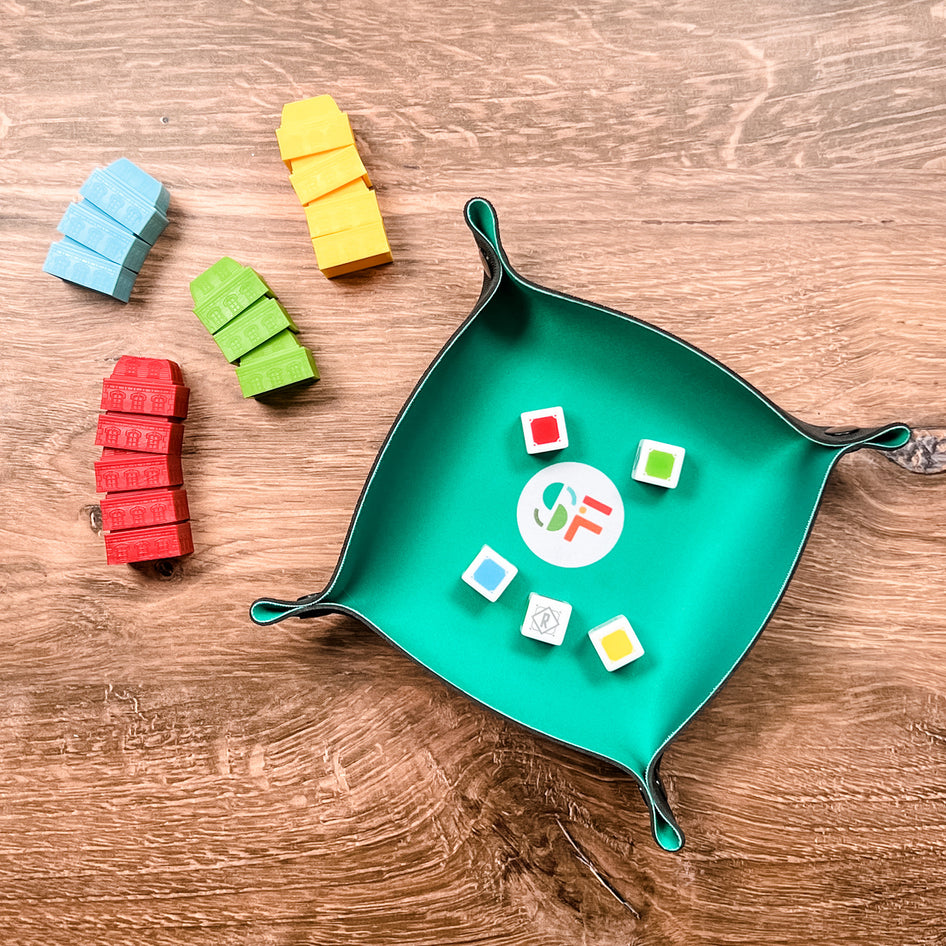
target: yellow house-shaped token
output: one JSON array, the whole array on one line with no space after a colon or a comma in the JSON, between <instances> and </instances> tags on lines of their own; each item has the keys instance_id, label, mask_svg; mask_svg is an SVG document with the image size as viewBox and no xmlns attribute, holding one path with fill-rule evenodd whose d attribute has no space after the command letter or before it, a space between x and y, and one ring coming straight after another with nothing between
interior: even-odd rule
<instances>
[{"instance_id":1,"label":"yellow house-shaped token","mask_svg":"<svg viewBox=\"0 0 946 946\"><path fill-rule=\"evenodd\" d=\"M290 181L303 206L347 184L360 178L370 187L371 183L354 144L325 155L304 170L290 174Z\"/></svg>"},{"instance_id":2,"label":"yellow house-shaped token","mask_svg":"<svg viewBox=\"0 0 946 946\"><path fill-rule=\"evenodd\" d=\"M315 239L345 230L381 222L382 220L375 190L365 190L359 194L345 194L335 197L333 193L304 207L311 238Z\"/></svg>"},{"instance_id":3,"label":"yellow house-shaped token","mask_svg":"<svg viewBox=\"0 0 946 946\"><path fill-rule=\"evenodd\" d=\"M283 126L295 123L303 123L319 121L334 114L339 114L340 110L331 95L325 94L318 96L284 104L281 114L281 122Z\"/></svg>"},{"instance_id":4,"label":"yellow house-shaped token","mask_svg":"<svg viewBox=\"0 0 946 946\"><path fill-rule=\"evenodd\" d=\"M392 261L392 253L380 218L377 222L341 231L313 239L313 246L320 270L326 277L331 278Z\"/></svg>"},{"instance_id":5,"label":"yellow house-shaped token","mask_svg":"<svg viewBox=\"0 0 946 946\"><path fill-rule=\"evenodd\" d=\"M355 140L348 117L344 112L316 122L285 125L275 130L282 160L294 172L292 161L308 156L320 154L350 145L355 145Z\"/></svg>"}]
</instances>

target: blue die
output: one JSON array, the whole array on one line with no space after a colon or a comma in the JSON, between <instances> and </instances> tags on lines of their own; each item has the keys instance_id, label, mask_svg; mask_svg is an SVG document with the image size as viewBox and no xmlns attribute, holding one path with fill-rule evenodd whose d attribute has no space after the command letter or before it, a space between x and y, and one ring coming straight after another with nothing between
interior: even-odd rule
<instances>
[{"instance_id":1,"label":"blue die","mask_svg":"<svg viewBox=\"0 0 946 946\"><path fill-rule=\"evenodd\" d=\"M491 602L495 602L505 590L519 571L516 567L488 546L484 545L469 567L462 574L462 580Z\"/></svg>"}]
</instances>

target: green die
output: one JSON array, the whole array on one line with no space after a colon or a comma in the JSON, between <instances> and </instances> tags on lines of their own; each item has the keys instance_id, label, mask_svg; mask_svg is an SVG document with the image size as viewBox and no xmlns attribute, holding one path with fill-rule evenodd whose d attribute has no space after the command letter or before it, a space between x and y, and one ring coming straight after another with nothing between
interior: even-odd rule
<instances>
[{"instance_id":1,"label":"green die","mask_svg":"<svg viewBox=\"0 0 946 946\"><path fill-rule=\"evenodd\" d=\"M643 439L639 443L631 476L637 481L671 489L677 486L686 451L681 447L651 440Z\"/></svg>"}]
</instances>

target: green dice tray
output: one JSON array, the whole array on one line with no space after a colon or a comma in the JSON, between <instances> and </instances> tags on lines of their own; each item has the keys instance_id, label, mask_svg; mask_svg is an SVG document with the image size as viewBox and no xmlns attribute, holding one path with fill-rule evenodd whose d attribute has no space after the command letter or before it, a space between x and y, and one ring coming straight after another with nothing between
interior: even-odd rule
<instances>
[{"instance_id":1,"label":"green dice tray","mask_svg":"<svg viewBox=\"0 0 946 946\"><path fill-rule=\"evenodd\" d=\"M464 211L487 270L478 304L429 367L401 411L377 457L358 503L338 565L325 590L291 601L260 597L249 610L257 624L338 612L356 617L461 691L527 727L616 764L636 778L649 809L654 838L666 850L678 850L684 839L659 780L659 762L669 743L718 690L749 650L777 606L802 553L829 474L841 456L864 447L887 451L903 445L911 432L901 423L874 429L818 428L791 417L731 370L677 337L625 314L535 285L516 274L503 251L493 205L474 197ZM587 464L606 474L621 493L624 528L612 551L586 567L557 567L534 554L520 533L516 511L523 485L544 466L565 461ZM642 437L680 445L687 450L679 486L669 491L631 480L630 471ZM586 631L618 614L626 614L644 645L645 656L612 674L604 669ZM530 591L570 602L574 609L563 645L549 646L519 634ZM519 413L556 405L564 407L570 445L558 454L528 455L523 446ZM487 602L459 579L484 543L518 566L520 572L496 603Z\"/></svg>"}]
</instances>

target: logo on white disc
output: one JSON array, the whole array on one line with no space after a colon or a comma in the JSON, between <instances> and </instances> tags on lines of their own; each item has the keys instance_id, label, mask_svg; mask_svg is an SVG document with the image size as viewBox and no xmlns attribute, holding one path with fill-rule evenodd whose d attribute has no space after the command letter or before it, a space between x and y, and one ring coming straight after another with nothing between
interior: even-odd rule
<instances>
[{"instance_id":1,"label":"logo on white disc","mask_svg":"<svg viewBox=\"0 0 946 946\"><path fill-rule=\"evenodd\" d=\"M610 479L594 467L577 462L563 462L546 467L532 477L521 492L517 508L518 527L524 541L537 556L553 565L570 568L587 566L603 558L617 543L624 526L624 509L619 493Z\"/></svg>"}]
</instances>

